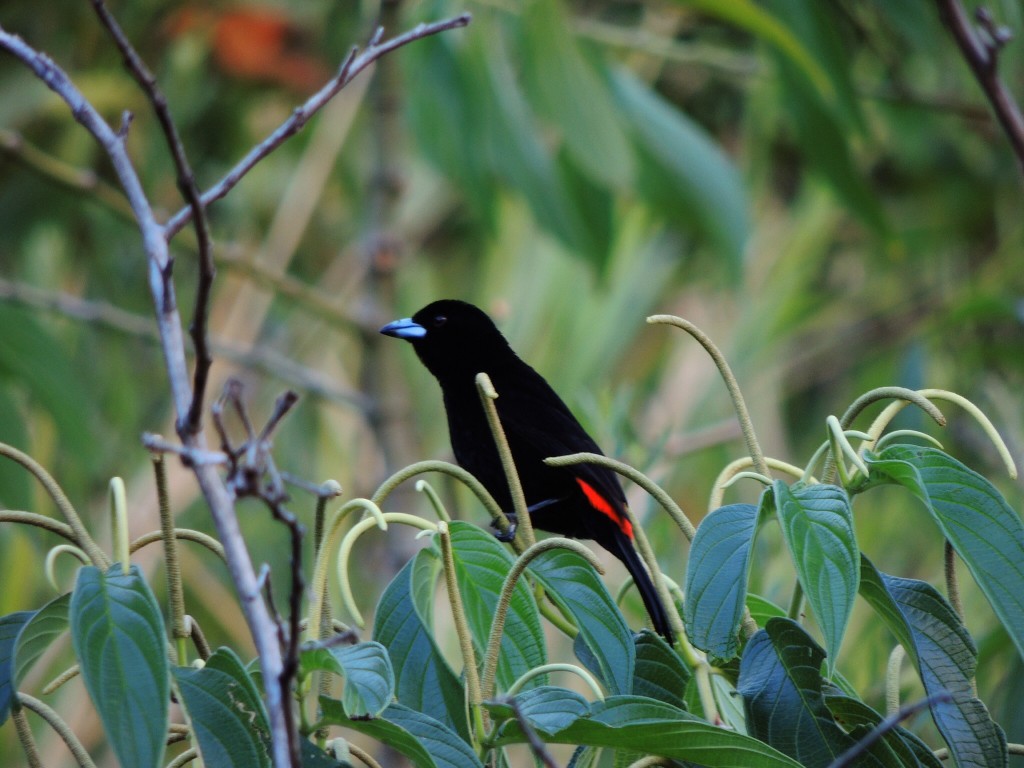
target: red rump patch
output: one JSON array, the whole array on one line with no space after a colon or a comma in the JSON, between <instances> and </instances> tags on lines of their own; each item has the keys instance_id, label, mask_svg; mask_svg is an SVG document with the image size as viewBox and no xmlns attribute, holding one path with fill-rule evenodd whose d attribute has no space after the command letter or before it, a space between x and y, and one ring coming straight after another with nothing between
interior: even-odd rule
<instances>
[{"instance_id":1,"label":"red rump patch","mask_svg":"<svg viewBox=\"0 0 1024 768\"><path fill-rule=\"evenodd\" d=\"M574 478L581 488L584 494L592 507L612 520L626 536L632 539L633 537L632 525L629 519L615 511L605 498L590 485L580 478Z\"/></svg>"}]
</instances>

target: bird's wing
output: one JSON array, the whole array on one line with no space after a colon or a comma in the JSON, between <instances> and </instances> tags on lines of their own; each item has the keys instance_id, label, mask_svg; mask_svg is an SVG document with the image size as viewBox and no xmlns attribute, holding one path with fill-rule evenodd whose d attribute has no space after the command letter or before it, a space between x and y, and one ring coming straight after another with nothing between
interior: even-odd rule
<instances>
[{"instance_id":1,"label":"bird's wing","mask_svg":"<svg viewBox=\"0 0 1024 768\"><path fill-rule=\"evenodd\" d=\"M538 375L529 387L510 388L495 402L514 457L520 466L529 467L549 457L585 452L601 454L601 450L558 396ZM625 511L625 497L616 474L607 468L593 464L580 464L552 469L546 476L564 492L580 489L591 507L609 519L628 536L632 534ZM552 489L551 493L557 496L558 490ZM531 499L532 504L543 499Z\"/></svg>"}]
</instances>

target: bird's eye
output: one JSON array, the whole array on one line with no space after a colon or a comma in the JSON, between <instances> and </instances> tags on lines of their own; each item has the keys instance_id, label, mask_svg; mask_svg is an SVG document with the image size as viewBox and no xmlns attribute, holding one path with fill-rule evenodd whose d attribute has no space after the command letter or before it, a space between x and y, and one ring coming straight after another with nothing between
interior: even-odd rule
<instances>
[{"instance_id":1,"label":"bird's eye","mask_svg":"<svg viewBox=\"0 0 1024 768\"><path fill-rule=\"evenodd\" d=\"M443 315L437 315L433 320L433 326L436 328L443 326L447 322L447 317Z\"/></svg>"}]
</instances>

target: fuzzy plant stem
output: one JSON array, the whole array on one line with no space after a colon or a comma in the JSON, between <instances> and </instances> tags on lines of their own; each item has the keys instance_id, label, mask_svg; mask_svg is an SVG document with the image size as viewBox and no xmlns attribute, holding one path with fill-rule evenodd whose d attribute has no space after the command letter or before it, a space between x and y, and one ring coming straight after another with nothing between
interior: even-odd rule
<instances>
[{"instance_id":1,"label":"fuzzy plant stem","mask_svg":"<svg viewBox=\"0 0 1024 768\"><path fill-rule=\"evenodd\" d=\"M447 591L452 612L453 623L458 637L463 664L469 708L475 741L478 746L483 743L486 734L487 716L482 704L483 700L481 685L472 638L456 576L454 556L448 524L440 521L437 527Z\"/></svg>"},{"instance_id":2,"label":"fuzzy plant stem","mask_svg":"<svg viewBox=\"0 0 1024 768\"><path fill-rule=\"evenodd\" d=\"M535 544L535 536L522 487L505 433L500 421L495 402L499 396L487 374L482 372L477 374L476 383L489 426L498 451L503 469L506 476L517 521L517 527L515 537L517 551L521 551Z\"/></svg>"},{"instance_id":3,"label":"fuzzy plant stem","mask_svg":"<svg viewBox=\"0 0 1024 768\"><path fill-rule=\"evenodd\" d=\"M583 557L599 572L603 572L600 562L590 549L576 541L560 537L552 537L536 543L524 552L515 562L504 580L492 623L485 654L481 690L483 697L488 698L493 697L501 641L509 607L516 584L532 560L542 553L556 548L569 549Z\"/></svg>"},{"instance_id":4,"label":"fuzzy plant stem","mask_svg":"<svg viewBox=\"0 0 1024 768\"><path fill-rule=\"evenodd\" d=\"M173 513L171 509L167 479L167 469L164 454L155 452L151 454L154 471L159 510L162 546L163 546L169 605L171 614L171 627L178 651L178 663L182 665L187 663L187 641L191 635L185 619L186 613Z\"/></svg>"},{"instance_id":5,"label":"fuzzy plant stem","mask_svg":"<svg viewBox=\"0 0 1024 768\"><path fill-rule=\"evenodd\" d=\"M769 476L769 469L764 459L764 455L756 436L750 416L737 381L725 357L711 339L695 325L689 321L673 315L655 315L647 318L648 324L667 324L683 329L704 347L718 368L733 402L748 451L757 472L765 476Z\"/></svg>"},{"instance_id":6,"label":"fuzzy plant stem","mask_svg":"<svg viewBox=\"0 0 1024 768\"><path fill-rule=\"evenodd\" d=\"M75 543L85 551L93 565L105 571L110 567L110 561L106 554L101 550L89 534L73 506L59 485L47 471L28 455L7 444L0 443L0 454L15 461L31 473L39 481L58 507L73 532Z\"/></svg>"}]
</instances>

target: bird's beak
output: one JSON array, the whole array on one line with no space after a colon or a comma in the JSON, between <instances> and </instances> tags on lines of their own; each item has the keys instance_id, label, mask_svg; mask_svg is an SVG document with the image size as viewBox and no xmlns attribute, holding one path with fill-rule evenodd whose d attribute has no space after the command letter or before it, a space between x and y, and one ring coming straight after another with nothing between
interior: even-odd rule
<instances>
[{"instance_id":1,"label":"bird's beak","mask_svg":"<svg viewBox=\"0 0 1024 768\"><path fill-rule=\"evenodd\" d=\"M382 334L411 341L425 337L427 333L426 328L415 322L410 318L402 318L384 326L379 330Z\"/></svg>"}]
</instances>

